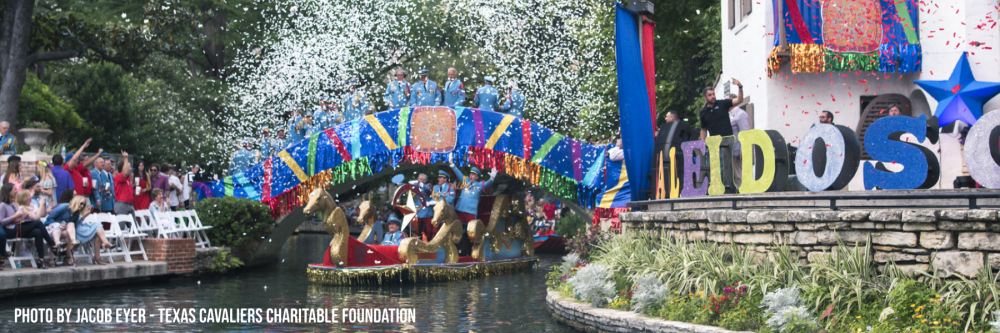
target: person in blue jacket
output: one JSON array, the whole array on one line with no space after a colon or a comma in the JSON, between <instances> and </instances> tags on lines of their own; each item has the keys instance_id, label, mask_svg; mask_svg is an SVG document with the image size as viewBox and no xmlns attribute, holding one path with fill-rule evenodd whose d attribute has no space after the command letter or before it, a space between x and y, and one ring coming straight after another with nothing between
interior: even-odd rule
<instances>
[{"instance_id":1,"label":"person in blue jacket","mask_svg":"<svg viewBox=\"0 0 1000 333\"><path fill-rule=\"evenodd\" d=\"M358 80L351 79L346 82L350 90L351 91L342 98L343 122L350 122L362 118L367 111L374 111L374 105L368 102L363 91L357 89Z\"/></svg>"},{"instance_id":2,"label":"person in blue jacket","mask_svg":"<svg viewBox=\"0 0 1000 333\"><path fill-rule=\"evenodd\" d=\"M420 80L412 84L412 86L409 103L410 107L417 106L437 106L441 99L441 91L437 83L428 79L429 71L425 69L421 69L418 73Z\"/></svg>"},{"instance_id":3,"label":"person in blue jacket","mask_svg":"<svg viewBox=\"0 0 1000 333\"><path fill-rule=\"evenodd\" d=\"M12 155L16 154L17 139L9 132L10 126L7 121L0 121L0 154L5 155Z\"/></svg>"},{"instance_id":4,"label":"person in blue jacket","mask_svg":"<svg viewBox=\"0 0 1000 333\"><path fill-rule=\"evenodd\" d=\"M313 113L313 126L317 127L319 131L321 131L332 126L332 120L329 113L327 112L330 101L328 96L319 97L318 105L315 109Z\"/></svg>"},{"instance_id":5,"label":"person in blue jacket","mask_svg":"<svg viewBox=\"0 0 1000 333\"><path fill-rule=\"evenodd\" d=\"M241 146L239 150L232 154L229 173L230 176L242 172L256 164L260 161L260 154L252 150L249 140L244 139L240 140Z\"/></svg>"},{"instance_id":6,"label":"person in blue jacket","mask_svg":"<svg viewBox=\"0 0 1000 333\"><path fill-rule=\"evenodd\" d=\"M387 230L383 238L381 245L394 245L398 246L405 237L405 236L400 230L400 225L401 221L399 219L395 214L391 214L388 218L387 225Z\"/></svg>"},{"instance_id":7,"label":"person in blue jacket","mask_svg":"<svg viewBox=\"0 0 1000 333\"><path fill-rule=\"evenodd\" d=\"M473 102L479 110L497 111L498 107L499 91L493 86L494 78L491 76L485 76L484 79L486 85L478 89Z\"/></svg>"},{"instance_id":8,"label":"person in blue jacket","mask_svg":"<svg viewBox=\"0 0 1000 333\"><path fill-rule=\"evenodd\" d=\"M465 224L477 218L478 207L481 195L484 189L490 186L495 178L497 172L495 168L488 174L492 177L486 181L479 181L481 173L478 168L472 166L469 176L464 176L460 169L451 163L451 168L461 181L458 187L461 191L455 207L456 212L460 220Z\"/></svg>"},{"instance_id":9,"label":"person in blue jacket","mask_svg":"<svg viewBox=\"0 0 1000 333\"><path fill-rule=\"evenodd\" d=\"M454 68L448 68L448 81L445 83L443 91L443 101L440 105L447 106L463 106L466 96L465 88L463 82L457 79L457 70Z\"/></svg>"},{"instance_id":10,"label":"person in blue jacket","mask_svg":"<svg viewBox=\"0 0 1000 333\"><path fill-rule=\"evenodd\" d=\"M259 139L260 153L263 158L267 158L276 152L272 152L272 149L281 149L284 147L273 147L273 142L271 138L269 133L270 129L268 125L264 125L261 129L261 138Z\"/></svg>"},{"instance_id":11,"label":"person in blue jacket","mask_svg":"<svg viewBox=\"0 0 1000 333\"><path fill-rule=\"evenodd\" d=\"M288 136L287 145L293 145L299 142L304 138L305 130L302 126L304 118L301 115L301 109L297 106L292 106L292 115L287 126L286 133Z\"/></svg>"},{"instance_id":12,"label":"person in blue jacket","mask_svg":"<svg viewBox=\"0 0 1000 333\"><path fill-rule=\"evenodd\" d=\"M501 107L501 111L512 115L518 118L523 118L523 114L526 102L525 97L517 90L517 86L515 83L511 83L508 88L508 95Z\"/></svg>"},{"instance_id":13,"label":"person in blue jacket","mask_svg":"<svg viewBox=\"0 0 1000 333\"><path fill-rule=\"evenodd\" d=\"M403 108L408 106L411 93L411 85L406 80L406 72L401 69L395 70L395 79L397 80L391 82L387 85L385 94L383 95L389 110Z\"/></svg>"}]
</instances>

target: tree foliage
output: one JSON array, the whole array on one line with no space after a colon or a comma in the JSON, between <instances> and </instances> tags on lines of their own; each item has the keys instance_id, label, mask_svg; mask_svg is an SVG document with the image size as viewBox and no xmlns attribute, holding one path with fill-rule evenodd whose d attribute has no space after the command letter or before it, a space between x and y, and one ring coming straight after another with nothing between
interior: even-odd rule
<instances>
[{"instance_id":1,"label":"tree foliage","mask_svg":"<svg viewBox=\"0 0 1000 333\"><path fill-rule=\"evenodd\" d=\"M47 123L54 132L52 142L59 142L65 140L67 132L78 128L83 124L83 120L75 111L72 105L64 101L32 73L28 73L28 77L19 99L20 111L18 116L20 124L32 121L39 121Z\"/></svg>"}]
</instances>

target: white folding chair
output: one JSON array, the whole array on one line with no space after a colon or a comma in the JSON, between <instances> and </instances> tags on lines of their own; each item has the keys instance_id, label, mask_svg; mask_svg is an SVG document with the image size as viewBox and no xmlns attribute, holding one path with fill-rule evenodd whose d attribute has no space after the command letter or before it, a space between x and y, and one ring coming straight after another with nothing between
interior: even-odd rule
<instances>
[{"instance_id":1,"label":"white folding chair","mask_svg":"<svg viewBox=\"0 0 1000 333\"><path fill-rule=\"evenodd\" d=\"M8 262L13 269L18 269L17 264L22 261L28 261L33 268L37 267L35 260L36 259L33 248L34 244L34 239L30 238L8 238L4 250L13 253L8 259Z\"/></svg>"},{"instance_id":2,"label":"white folding chair","mask_svg":"<svg viewBox=\"0 0 1000 333\"><path fill-rule=\"evenodd\" d=\"M75 248L71 254L75 262L80 262L82 259L94 264L93 257L95 253L92 240L84 243L82 242ZM95 214L89 214L84 220L77 223L78 229L82 224L91 223L95 223L102 224L98 217L99 214L93 213Z\"/></svg>"},{"instance_id":3,"label":"white folding chair","mask_svg":"<svg viewBox=\"0 0 1000 333\"><path fill-rule=\"evenodd\" d=\"M141 210L135 211L134 216L137 222L138 231L141 233L145 233L148 237L152 237L157 235L153 235L158 233L159 229L154 220L153 216L149 210Z\"/></svg>"},{"instance_id":4,"label":"white folding chair","mask_svg":"<svg viewBox=\"0 0 1000 333\"><path fill-rule=\"evenodd\" d=\"M178 227L177 220L175 213L170 211L166 212L159 212L154 215L159 230L158 232L160 237L171 238L184 238L186 230Z\"/></svg>"},{"instance_id":5,"label":"white folding chair","mask_svg":"<svg viewBox=\"0 0 1000 333\"><path fill-rule=\"evenodd\" d=\"M100 257L107 257L110 263L114 263L114 257L119 256L128 257L124 248L126 243L123 237L121 229L118 225L119 221L115 215L108 213L98 213L97 216L98 221L101 222L104 227L105 238L107 239L109 243L116 246L119 250L112 249L95 249L99 254Z\"/></svg>"},{"instance_id":6,"label":"white folding chair","mask_svg":"<svg viewBox=\"0 0 1000 333\"><path fill-rule=\"evenodd\" d=\"M136 254L141 254L144 260L148 260L141 239L147 236L146 234L139 231L138 229L138 225L134 216L126 214L127 215L118 215L116 216L118 223L112 224L119 229L118 232L122 241L122 249L125 254L125 258L127 262L132 262L131 255ZM132 250L132 245L133 241L138 242L138 250Z\"/></svg>"},{"instance_id":7,"label":"white folding chair","mask_svg":"<svg viewBox=\"0 0 1000 333\"><path fill-rule=\"evenodd\" d=\"M195 226L198 230L204 240L206 247L211 247L210 241L207 235L206 230L214 228L211 226L204 226L201 221L195 210L189 210L191 217L195 223Z\"/></svg>"},{"instance_id":8,"label":"white folding chair","mask_svg":"<svg viewBox=\"0 0 1000 333\"><path fill-rule=\"evenodd\" d=\"M187 211L177 212L179 218L185 226L185 228L189 231L190 237L196 240L196 246L204 248L210 246L206 232L207 228L201 225L200 221L197 217L196 213L192 210L185 210Z\"/></svg>"}]
</instances>

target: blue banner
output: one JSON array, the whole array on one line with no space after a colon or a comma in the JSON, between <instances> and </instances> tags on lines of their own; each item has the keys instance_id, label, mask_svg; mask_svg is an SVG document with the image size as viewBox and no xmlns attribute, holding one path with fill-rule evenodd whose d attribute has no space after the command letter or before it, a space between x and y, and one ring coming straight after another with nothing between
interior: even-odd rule
<instances>
[{"instance_id":1,"label":"blue banner","mask_svg":"<svg viewBox=\"0 0 1000 333\"><path fill-rule=\"evenodd\" d=\"M653 137L651 120L649 116L650 107L641 57L641 51L636 20L632 13L617 4L616 12L615 40L620 120L626 167L633 190L631 194L632 201L641 200L645 190L649 188L649 181L647 177L650 170L653 151Z\"/></svg>"}]
</instances>

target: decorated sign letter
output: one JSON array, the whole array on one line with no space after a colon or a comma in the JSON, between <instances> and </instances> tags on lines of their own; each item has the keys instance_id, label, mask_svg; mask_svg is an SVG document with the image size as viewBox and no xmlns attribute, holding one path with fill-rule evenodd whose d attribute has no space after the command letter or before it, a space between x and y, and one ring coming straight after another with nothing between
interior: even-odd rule
<instances>
[{"instance_id":1,"label":"decorated sign letter","mask_svg":"<svg viewBox=\"0 0 1000 333\"><path fill-rule=\"evenodd\" d=\"M743 170L742 183L739 189L739 193L760 193L770 191L783 191L787 182L789 168L787 164L788 156L787 147L783 138L777 131L769 130L752 129L747 131L740 132L739 139L745 152L754 152L754 158L751 158L745 154L742 163ZM753 160L758 162L757 168L760 179L754 178L755 170Z\"/></svg>"},{"instance_id":2,"label":"decorated sign letter","mask_svg":"<svg viewBox=\"0 0 1000 333\"><path fill-rule=\"evenodd\" d=\"M736 142L732 136L710 136L705 140L709 150L710 180L708 191L709 195L719 195L727 193L737 193L734 183L732 167L732 148Z\"/></svg>"},{"instance_id":3,"label":"decorated sign letter","mask_svg":"<svg viewBox=\"0 0 1000 333\"><path fill-rule=\"evenodd\" d=\"M988 113L978 120L969 132L966 141L964 153L966 165L971 176L978 183L988 188L1000 188L1000 111L994 111Z\"/></svg>"},{"instance_id":4,"label":"decorated sign letter","mask_svg":"<svg viewBox=\"0 0 1000 333\"><path fill-rule=\"evenodd\" d=\"M926 115L921 115L916 118L904 116L892 116L881 118L872 123L865 134L865 148L869 155L880 162L902 164L904 168L901 172L892 172L867 161L864 166L864 184L866 191L876 187L883 189L904 189L929 188L938 181L940 169L938 162L934 154L928 149L915 143L900 141L900 137L907 132L915 135L919 143L926 139Z\"/></svg>"},{"instance_id":5,"label":"decorated sign letter","mask_svg":"<svg viewBox=\"0 0 1000 333\"><path fill-rule=\"evenodd\" d=\"M844 126L825 124L817 124L809 130L803 138L794 163L797 176L800 183L811 191L838 190L846 187L857 171L860 161L860 143L855 132ZM818 156L815 152L821 144L825 149L825 156ZM822 170L818 175L816 170Z\"/></svg>"},{"instance_id":6,"label":"decorated sign letter","mask_svg":"<svg viewBox=\"0 0 1000 333\"><path fill-rule=\"evenodd\" d=\"M704 139L697 141L690 141L680 144L684 154L683 179L684 184L681 193L682 197L702 196L707 195L708 187L705 183L705 179L708 175L702 173L701 164L703 163L705 152L707 149Z\"/></svg>"}]
</instances>

